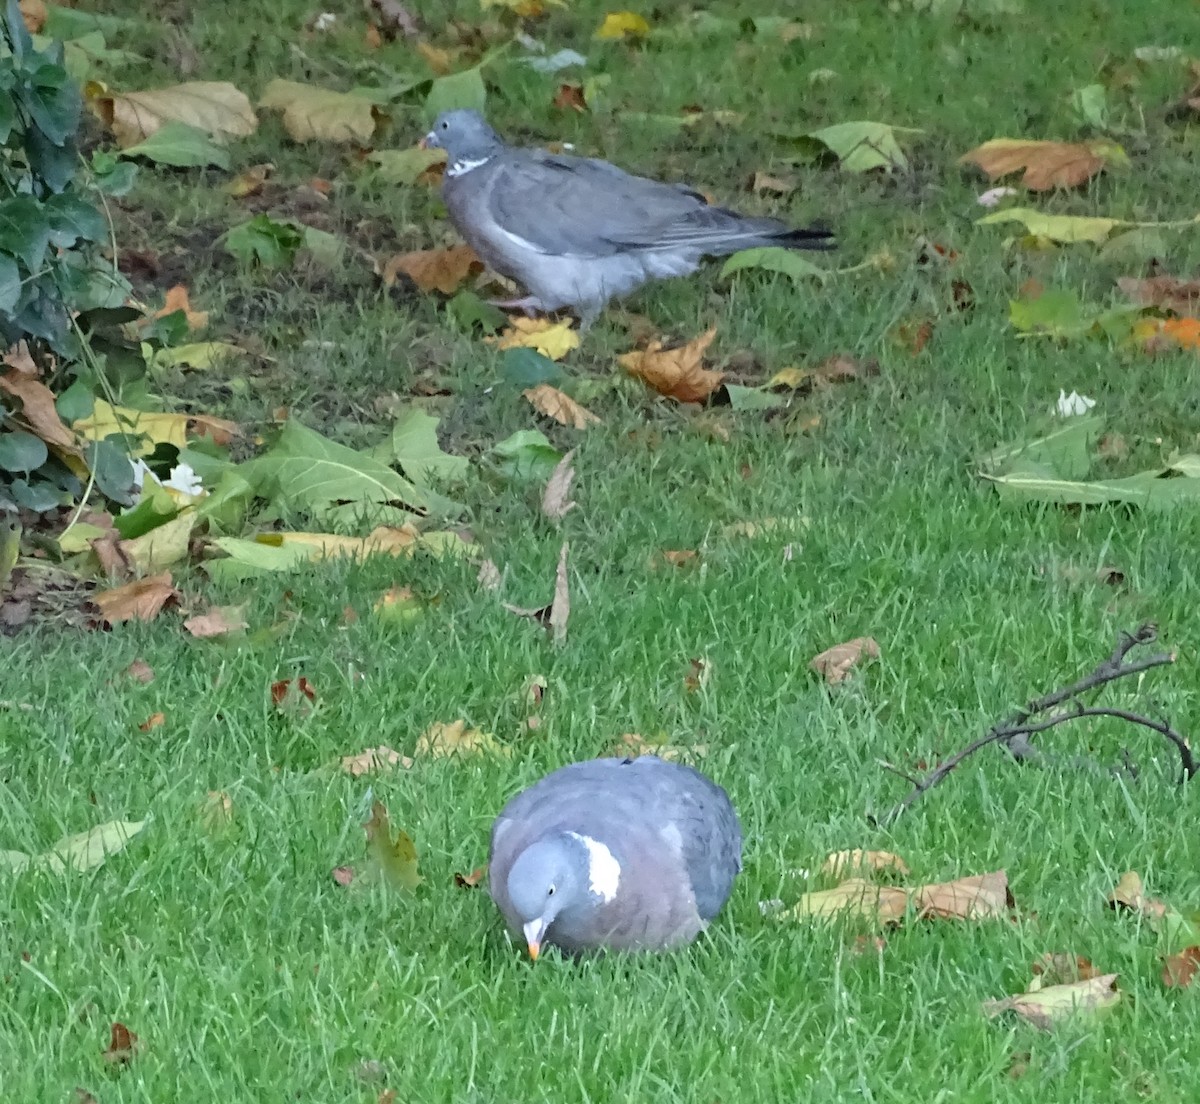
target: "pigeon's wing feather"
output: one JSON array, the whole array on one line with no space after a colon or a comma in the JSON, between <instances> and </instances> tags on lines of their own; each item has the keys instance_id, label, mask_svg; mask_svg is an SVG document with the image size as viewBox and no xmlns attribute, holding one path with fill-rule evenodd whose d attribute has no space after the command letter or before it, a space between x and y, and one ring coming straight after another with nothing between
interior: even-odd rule
<instances>
[{"instance_id":1,"label":"pigeon's wing feather","mask_svg":"<svg viewBox=\"0 0 1200 1104\"><path fill-rule=\"evenodd\" d=\"M488 214L506 232L539 252L558 256L605 257L626 248L641 248L663 243L668 245L672 227L685 221L697 211L706 209L702 199L687 189L631 175L605 161L552 155L534 150L511 150L488 191Z\"/></svg>"},{"instance_id":2,"label":"pigeon's wing feather","mask_svg":"<svg viewBox=\"0 0 1200 1104\"><path fill-rule=\"evenodd\" d=\"M741 869L741 831L737 816L725 792L697 772L693 772L693 784L681 789L675 823L680 832L682 858L689 875L699 914L705 920L712 919L720 910L730 893L735 877Z\"/></svg>"}]
</instances>

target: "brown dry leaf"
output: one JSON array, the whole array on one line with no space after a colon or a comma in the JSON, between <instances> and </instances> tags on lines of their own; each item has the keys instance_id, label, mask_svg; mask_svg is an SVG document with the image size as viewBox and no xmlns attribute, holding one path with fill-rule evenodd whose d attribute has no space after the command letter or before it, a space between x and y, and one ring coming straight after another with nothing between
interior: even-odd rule
<instances>
[{"instance_id":1,"label":"brown dry leaf","mask_svg":"<svg viewBox=\"0 0 1200 1104\"><path fill-rule=\"evenodd\" d=\"M914 892L914 906L922 918L954 919L980 919L1004 916L1013 905L1005 871L1001 870L982 875L972 876L945 883L922 886Z\"/></svg>"},{"instance_id":2,"label":"brown dry leaf","mask_svg":"<svg viewBox=\"0 0 1200 1104\"><path fill-rule=\"evenodd\" d=\"M354 881L355 875L354 868L349 866L340 866L333 869L331 873L332 877L336 884L343 887L348 887Z\"/></svg>"},{"instance_id":3,"label":"brown dry leaf","mask_svg":"<svg viewBox=\"0 0 1200 1104\"><path fill-rule=\"evenodd\" d=\"M443 249L417 251L393 256L383 266L381 274L386 286L392 286L400 273L406 274L423 292L439 291L447 295L453 294L473 275L483 271L483 263L469 246L462 245Z\"/></svg>"},{"instance_id":4,"label":"brown dry leaf","mask_svg":"<svg viewBox=\"0 0 1200 1104\"><path fill-rule=\"evenodd\" d=\"M48 17L48 9L44 0L19 0L18 8L26 28L30 34L40 34Z\"/></svg>"},{"instance_id":5,"label":"brown dry leaf","mask_svg":"<svg viewBox=\"0 0 1200 1104\"><path fill-rule=\"evenodd\" d=\"M1123 908L1140 913L1153 920L1162 919L1170 909L1162 900L1146 898L1141 877L1136 871L1128 871L1121 875L1117 884L1108 897L1108 905L1113 908Z\"/></svg>"},{"instance_id":6,"label":"brown dry leaf","mask_svg":"<svg viewBox=\"0 0 1200 1104\"><path fill-rule=\"evenodd\" d=\"M823 676L829 685L835 685L845 680L864 657L868 659L878 659L881 654L879 646L872 637L858 637L844 643L836 645L819 654L810 661L809 668Z\"/></svg>"},{"instance_id":7,"label":"brown dry leaf","mask_svg":"<svg viewBox=\"0 0 1200 1104\"><path fill-rule=\"evenodd\" d=\"M0 358L0 363L15 369L21 374L39 378L41 373L29 350L26 340L20 340L6 351Z\"/></svg>"},{"instance_id":8,"label":"brown dry leaf","mask_svg":"<svg viewBox=\"0 0 1200 1104\"><path fill-rule=\"evenodd\" d=\"M695 550L661 550L652 557L649 564L651 570L657 570L659 566L666 565L677 568L692 567L699 563L700 557L699 552Z\"/></svg>"},{"instance_id":9,"label":"brown dry leaf","mask_svg":"<svg viewBox=\"0 0 1200 1104\"><path fill-rule=\"evenodd\" d=\"M870 951L881 953L886 949L887 942L883 937L861 934L856 936L851 948L851 952L856 955L862 955Z\"/></svg>"},{"instance_id":10,"label":"brown dry leaf","mask_svg":"<svg viewBox=\"0 0 1200 1104\"><path fill-rule=\"evenodd\" d=\"M464 875L455 871L453 878L455 885L460 888L476 888L487 874L487 865L476 867L470 874Z\"/></svg>"},{"instance_id":11,"label":"brown dry leaf","mask_svg":"<svg viewBox=\"0 0 1200 1104\"><path fill-rule=\"evenodd\" d=\"M552 107L564 110L573 110L580 113L586 112L588 109L582 85L575 83L561 83L552 101Z\"/></svg>"},{"instance_id":12,"label":"brown dry leaf","mask_svg":"<svg viewBox=\"0 0 1200 1104\"><path fill-rule=\"evenodd\" d=\"M1048 953L1040 956L1032 965L1035 984L1030 986L1030 991L1050 985L1064 984L1087 980L1097 977L1100 973L1087 958L1068 953Z\"/></svg>"},{"instance_id":13,"label":"brown dry leaf","mask_svg":"<svg viewBox=\"0 0 1200 1104\"><path fill-rule=\"evenodd\" d=\"M1062 1022L1081 1014L1093 1014L1119 1003L1120 993L1115 986L1117 974L1113 973L1067 984L1048 986L1036 991L984 1002L982 1008L989 1019L1005 1012L1012 1012L1041 1030L1050 1031Z\"/></svg>"},{"instance_id":14,"label":"brown dry leaf","mask_svg":"<svg viewBox=\"0 0 1200 1104\"><path fill-rule=\"evenodd\" d=\"M756 193L771 193L781 195L787 195L796 190L797 185L793 179L774 176L761 172L755 172L751 182L751 190Z\"/></svg>"},{"instance_id":15,"label":"brown dry leaf","mask_svg":"<svg viewBox=\"0 0 1200 1104\"><path fill-rule=\"evenodd\" d=\"M908 907L909 891L899 887L881 885L862 879L849 879L832 889L804 894L796 904L779 915L792 919L809 918L830 918L846 913L862 916L882 924L897 923L905 916Z\"/></svg>"},{"instance_id":16,"label":"brown dry leaf","mask_svg":"<svg viewBox=\"0 0 1200 1104\"><path fill-rule=\"evenodd\" d=\"M154 729L163 725L166 721L166 715L162 712L155 712L143 722L138 725L138 729L143 733L147 733Z\"/></svg>"},{"instance_id":17,"label":"brown dry leaf","mask_svg":"<svg viewBox=\"0 0 1200 1104\"><path fill-rule=\"evenodd\" d=\"M896 854L884 851L854 849L831 853L825 860L819 870L823 874L841 878L851 875L864 875L874 871L894 871L905 876L909 873L909 869L902 859Z\"/></svg>"},{"instance_id":18,"label":"brown dry leaf","mask_svg":"<svg viewBox=\"0 0 1200 1104\"><path fill-rule=\"evenodd\" d=\"M274 682L270 688L271 699L276 709L282 714L296 718L304 718L312 713L317 695L315 689L306 677L301 676L295 679L285 679Z\"/></svg>"},{"instance_id":19,"label":"brown dry leaf","mask_svg":"<svg viewBox=\"0 0 1200 1104\"><path fill-rule=\"evenodd\" d=\"M126 1064L132 1060L141 1049L139 1037L120 1022L113 1022L111 1026L110 1043L107 1049L103 1050L101 1055L104 1061L110 1064Z\"/></svg>"},{"instance_id":20,"label":"brown dry leaf","mask_svg":"<svg viewBox=\"0 0 1200 1104\"><path fill-rule=\"evenodd\" d=\"M456 66L455 59L451 52L443 48L434 46L424 41L419 41L416 45L417 50L425 60L433 72L439 76L445 76L454 70Z\"/></svg>"},{"instance_id":21,"label":"brown dry leaf","mask_svg":"<svg viewBox=\"0 0 1200 1104\"><path fill-rule=\"evenodd\" d=\"M1191 946L1180 952L1164 957L1162 980L1164 986L1171 988L1184 988L1190 985L1200 970L1200 946Z\"/></svg>"},{"instance_id":22,"label":"brown dry leaf","mask_svg":"<svg viewBox=\"0 0 1200 1104\"><path fill-rule=\"evenodd\" d=\"M568 621L570 612L569 588L567 571L568 551L568 543L564 542L561 547L559 560L556 571L555 590L550 608L548 624L556 647L566 643Z\"/></svg>"},{"instance_id":23,"label":"brown dry leaf","mask_svg":"<svg viewBox=\"0 0 1200 1104\"><path fill-rule=\"evenodd\" d=\"M812 370L812 378L817 382L826 384L858 379L879 374L879 362L875 360L860 361L846 354L836 354L825 359Z\"/></svg>"},{"instance_id":24,"label":"brown dry leaf","mask_svg":"<svg viewBox=\"0 0 1200 1104\"><path fill-rule=\"evenodd\" d=\"M124 585L95 593L92 599L99 608L105 623L111 626L127 620L149 621L154 619L168 603L177 604L180 596L178 590L174 587L170 572L162 572Z\"/></svg>"},{"instance_id":25,"label":"brown dry leaf","mask_svg":"<svg viewBox=\"0 0 1200 1104\"><path fill-rule=\"evenodd\" d=\"M708 744L686 745L675 745L662 741L656 742L636 733L625 733L620 736L618 741L609 754L616 756L635 758L642 755L653 755L668 761L687 761L702 758L708 754L709 748Z\"/></svg>"},{"instance_id":26,"label":"brown dry leaf","mask_svg":"<svg viewBox=\"0 0 1200 1104\"><path fill-rule=\"evenodd\" d=\"M1074 187L1082 184L1104 168L1110 159L1124 155L1111 143L1102 141L1082 143L1012 139L995 139L984 143L961 157L958 162L977 164L992 181L1023 170L1022 185L1035 191Z\"/></svg>"},{"instance_id":27,"label":"brown dry leaf","mask_svg":"<svg viewBox=\"0 0 1200 1104\"><path fill-rule=\"evenodd\" d=\"M511 756L511 748L498 742L494 735L476 728L468 728L466 720L459 720L451 723L435 722L419 737L414 755L418 758L424 757L439 758L484 754L499 757Z\"/></svg>"},{"instance_id":28,"label":"brown dry leaf","mask_svg":"<svg viewBox=\"0 0 1200 1104\"><path fill-rule=\"evenodd\" d=\"M1135 323L1133 329L1133 339L1142 343L1147 352L1167 351L1180 348L1200 351L1200 319L1188 317L1167 319L1157 318L1142 318Z\"/></svg>"},{"instance_id":29,"label":"brown dry leaf","mask_svg":"<svg viewBox=\"0 0 1200 1104\"><path fill-rule=\"evenodd\" d=\"M700 403L709 397L724 381L725 374L703 368L703 355L715 338L717 330L713 327L689 343L666 350L658 340L654 341L644 350L637 350L618 356L618 362L628 373L641 379L660 394L688 403Z\"/></svg>"},{"instance_id":30,"label":"brown dry leaf","mask_svg":"<svg viewBox=\"0 0 1200 1104\"><path fill-rule=\"evenodd\" d=\"M193 616L184 621L184 628L194 637L202 639L220 636L243 630L248 626L244 618L246 604L236 606L212 606L205 613Z\"/></svg>"},{"instance_id":31,"label":"brown dry leaf","mask_svg":"<svg viewBox=\"0 0 1200 1104\"><path fill-rule=\"evenodd\" d=\"M554 469L546 485L542 498L541 509L544 516L553 521L558 522L577 505L570 497L570 488L576 473L571 462L576 450L570 450L563 456Z\"/></svg>"},{"instance_id":32,"label":"brown dry leaf","mask_svg":"<svg viewBox=\"0 0 1200 1104\"><path fill-rule=\"evenodd\" d=\"M563 425L581 430L593 425L602 424L602 420L563 392L547 384L540 384L534 387L523 391L523 397L539 412Z\"/></svg>"},{"instance_id":33,"label":"brown dry leaf","mask_svg":"<svg viewBox=\"0 0 1200 1104\"><path fill-rule=\"evenodd\" d=\"M919 322L912 321L902 322L895 327L893 334L895 341L909 351L910 355L916 356L920 354L928 344L934 334L934 323L930 320L926 319Z\"/></svg>"},{"instance_id":34,"label":"brown dry leaf","mask_svg":"<svg viewBox=\"0 0 1200 1104\"><path fill-rule=\"evenodd\" d=\"M167 122L176 121L201 129L217 139L249 136L256 131L258 120L248 98L234 86L226 82L190 82L159 89L122 93L101 92L90 97L92 109L111 130L122 149L137 144L157 131Z\"/></svg>"},{"instance_id":35,"label":"brown dry leaf","mask_svg":"<svg viewBox=\"0 0 1200 1104\"><path fill-rule=\"evenodd\" d=\"M55 397L52 391L38 379L15 367L0 378L0 389L19 399L21 403L21 418L33 433L47 444L75 456L81 455L75 435L62 421L55 406Z\"/></svg>"},{"instance_id":36,"label":"brown dry leaf","mask_svg":"<svg viewBox=\"0 0 1200 1104\"><path fill-rule=\"evenodd\" d=\"M225 791L210 790L200 805L198 812L200 823L206 832L215 833L228 826L233 820L233 804L231 796Z\"/></svg>"},{"instance_id":37,"label":"brown dry leaf","mask_svg":"<svg viewBox=\"0 0 1200 1104\"><path fill-rule=\"evenodd\" d=\"M209 319L209 311L193 311L190 306L188 289L183 285L179 284L170 288L166 294L163 307L153 315L154 319L161 318L178 311L184 311L189 330L198 330L207 326Z\"/></svg>"},{"instance_id":38,"label":"brown dry leaf","mask_svg":"<svg viewBox=\"0 0 1200 1104\"><path fill-rule=\"evenodd\" d=\"M413 760L384 745L380 745L354 755L344 757L339 761L342 770L354 777L359 777L365 774L388 770L395 768L410 769L413 765Z\"/></svg>"},{"instance_id":39,"label":"brown dry leaf","mask_svg":"<svg viewBox=\"0 0 1200 1104\"><path fill-rule=\"evenodd\" d=\"M709 660L704 657L689 658L689 672L683 679L686 692L697 692L706 686L712 676L712 666Z\"/></svg>"},{"instance_id":40,"label":"brown dry leaf","mask_svg":"<svg viewBox=\"0 0 1200 1104\"><path fill-rule=\"evenodd\" d=\"M147 662L139 657L132 662L125 672L128 677L142 684L148 684L154 680L155 674L153 670Z\"/></svg>"},{"instance_id":41,"label":"brown dry leaf","mask_svg":"<svg viewBox=\"0 0 1200 1104\"><path fill-rule=\"evenodd\" d=\"M235 198L246 198L260 193L276 167L273 163L260 163L245 169L224 186L225 192Z\"/></svg>"}]
</instances>

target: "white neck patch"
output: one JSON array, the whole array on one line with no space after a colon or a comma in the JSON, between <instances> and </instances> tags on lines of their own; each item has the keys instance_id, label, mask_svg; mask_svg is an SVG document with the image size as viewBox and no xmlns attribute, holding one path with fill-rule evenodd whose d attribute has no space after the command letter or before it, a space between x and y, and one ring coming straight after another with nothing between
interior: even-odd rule
<instances>
[{"instance_id":1,"label":"white neck patch","mask_svg":"<svg viewBox=\"0 0 1200 1104\"><path fill-rule=\"evenodd\" d=\"M445 175L454 178L464 175L469 172L488 163L491 159L491 156L476 160L471 160L461 159L450 164L445 171Z\"/></svg>"},{"instance_id":2,"label":"white neck patch","mask_svg":"<svg viewBox=\"0 0 1200 1104\"><path fill-rule=\"evenodd\" d=\"M587 848L589 864L588 874L590 891L601 897L605 903L612 901L618 891L621 869L620 864L607 846L595 839L573 832L567 833Z\"/></svg>"}]
</instances>

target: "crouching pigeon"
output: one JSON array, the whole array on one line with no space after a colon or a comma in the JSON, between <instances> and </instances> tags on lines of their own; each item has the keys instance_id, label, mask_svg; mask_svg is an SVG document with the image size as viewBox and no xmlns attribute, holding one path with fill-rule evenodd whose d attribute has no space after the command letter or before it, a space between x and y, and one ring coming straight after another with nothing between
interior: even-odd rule
<instances>
[{"instance_id":1,"label":"crouching pigeon","mask_svg":"<svg viewBox=\"0 0 1200 1104\"><path fill-rule=\"evenodd\" d=\"M741 867L741 828L726 792L694 769L647 755L632 759L606 758L574 763L553 772L513 798L496 818L491 837L489 879L490 893L513 934L524 939L534 961L545 943L571 954L600 949L659 950L690 942L720 910Z\"/></svg>"},{"instance_id":2,"label":"crouching pigeon","mask_svg":"<svg viewBox=\"0 0 1200 1104\"><path fill-rule=\"evenodd\" d=\"M443 195L452 223L491 268L520 283L529 293L526 297L497 304L530 312L574 308L584 330L593 323L610 299L629 293L651 279L686 275L696 270L704 256L725 256L748 247L773 246L797 249L829 248L831 234L823 229L793 229L773 218L745 216L707 203L701 195L687 188L631 175L607 162L508 146L476 111L461 109L442 113L421 144L447 150Z\"/></svg>"}]
</instances>

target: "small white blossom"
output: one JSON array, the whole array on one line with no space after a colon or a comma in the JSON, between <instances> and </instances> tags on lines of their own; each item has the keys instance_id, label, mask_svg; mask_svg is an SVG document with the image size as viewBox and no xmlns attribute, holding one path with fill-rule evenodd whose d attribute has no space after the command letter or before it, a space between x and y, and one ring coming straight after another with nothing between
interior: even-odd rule
<instances>
[{"instance_id":1,"label":"small white blossom","mask_svg":"<svg viewBox=\"0 0 1200 1104\"><path fill-rule=\"evenodd\" d=\"M164 487L175 490L187 495L194 496L203 493L204 488L201 480L197 473L187 463L182 463L175 466L171 471L169 478L163 483Z\"/></svg>"},{"instance_id":2,"label":"small white blossom","mask_svg":"<svg viewBox=\"0 0 1200 1104\"><path fill-rule=\"evenodd\" d=\"M324 32L330 30L336 22L337 18L336 13L325 12L318 15L313 23L313 29L318 32Z\"/></svg>"},{"instance_id":3,"label":"small white blossom","mask_svg":"<svg viewBox=\"0 0 1200 1104\"><path fill-rule=\"evenodd\" d=\"M1053 412L1062 417L1083 415L1096 405L1096 401L1080 394L1073 390L1068 396L1064 390L1060 389L1060 394Z\"/></svg>"},{"instance_id":4,"label":"small white blossom","mask_svg":"<svg viewBox=\"0 0 1200 1104\"><path fill-rule=\"evenodd\" d=\"M978 204L989 208L998 206L1002 199L1013 196L1018 194L1016 190L1010 187L997 187L988 190L978 196L977 201Z\"/></svg>"}]
</instances>

